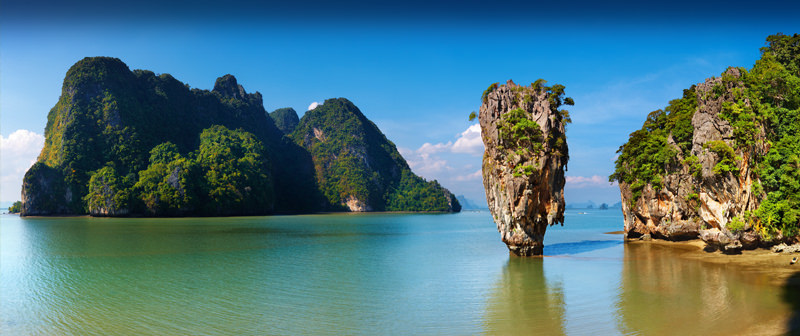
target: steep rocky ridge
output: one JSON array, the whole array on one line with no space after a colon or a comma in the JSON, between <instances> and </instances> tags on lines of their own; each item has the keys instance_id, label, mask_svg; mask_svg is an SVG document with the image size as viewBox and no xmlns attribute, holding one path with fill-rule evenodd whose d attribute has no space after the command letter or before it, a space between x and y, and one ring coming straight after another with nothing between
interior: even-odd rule
<instances>
[{"instance_id":1,"label":"steep rocky ridge","mask_svg":"<svg viewBox=\"0 0 800 336\"><path fill-rule=\"evenodd\" d=\"M161 143L173 142L184 155L196 148L201 131L213 125L222 125L231 129L241 129L257 136L266 146L272 159L266 162L282 162L269 168L274 176L276 192L284 196L263 208L289 212L314 210L320 198L313 182L313 165L307 152L285 137L264 111L260 93L248 94L231 74L218 78L212 91L192 89L167 74L157 75L150 71L140 70L131 71L120 59L105 57L84 58L71 67L67 73L58 103L50 112L45 130L45 145L39 157L37 167L27 172L23 182L23 215L43 215L97 213L96 209L87 209L83 198L88 192L88 182L92 172L110 164L131 186L137 177L137 173L147 167L150 149Z\"/></svg>"},{"instance_id":2,"label":"steep rocky ridge","mask_svg":"<svg viewBox=\"0 0 800 336\"><path fill-rule=\"evenodd\" d=\"M22 188L22 215L51 215L90 214L94 216L148 215L153 216L222 215L256 215L274 213L296 213L338 210L459 211L455 197L435 181L427 182L412 173L391 142L351 103L341 104L305 119L315 140L296 142L286 134L297 128L297 116L293 109L280 110L280 129L264 109L260 92L248 93L232 74L217 78L213 91L192 89L167 74L158 75L146 70L130 70L119 58L91 57L78 62L67 71L59 100L48 116L44 146L37 162L25 175ZM328 197L333 183L351 189L334 199ZM338 116L355 123L339 123ZM336 167L332 172L323 167Z\"/></svg>"},{"instance_id":3,"label":"steep rocky ridge","mask_svg":"<svg viewBox=\"0 0 800 336\"><path fill-rule=\"evenodd\" d=\"M413 173L392 142L387 139L374 123L367 119L353 103L343 98L327 100L313 110L306 112L291 136L300 145L310 152L314 160L317 181L327 201L327 208L331 210L368 211L439 211L458 212L461 208L454 195L434 181L426 181Z\"/></svg>"},{"instance_id":4,"label":"steep rocky ridge","mask_svg":"<svg viewBox=\"0 0 800 336\"><path fill-rule=\"evenodd\" d=\"M485 148L482 168L483 180L488 204L502 239L512 253L525 256L542 254L544 236L547 227L558 223L563 225L565 204L563 190L565 183L564 171L569 157L564 125L569 122L568 111L558 109L562 103L572 104L572 98L563 98L564 90L563 85L544 86L542 79L528 87L518 85L509 80L505 85L492 84L484 94L478 117L480 122L482 138Z\"/></svg>"}]
</instances>

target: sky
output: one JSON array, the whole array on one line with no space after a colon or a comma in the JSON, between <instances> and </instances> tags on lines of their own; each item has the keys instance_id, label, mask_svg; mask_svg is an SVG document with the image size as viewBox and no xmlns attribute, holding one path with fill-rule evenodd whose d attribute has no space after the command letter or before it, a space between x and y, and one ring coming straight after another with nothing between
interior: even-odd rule
<instances>
[{"instance_id":1,"label":"sky","mask_svg":"<svg viewBox=\"0 0 800 336\"><path fill-rule=\"evenodd\" d=\"M723 72L729 66L752 67L767 36L779 32L790 34L800 32L800 4L790 1L672 1L663 3L566 1L552 2L518 1L407 1L403 2L327 1L139 1L135 2L4 0L0 14L0 202L19 201L21 179L42 148L47 114L59 99L63 77L71 65L87 56L117 56L131 68L170 74L194 88L212 89L216 78L231 73L248 92L262 92L266 111L291 106L300 113L328 98L347 97L393 141L416 173L478 203L486 204L480 171L483 148L477 123L468 121L469 112L479 110L481 93L492 83L510 80L526 85L540 78L566 86L566 95L574 98L576 105L569 108L573 122L566 128L570 153L565 191L566 203L618 203L619 187L607 181L614 168L615 152L642 123L649 112L665 107L671 99L679 98L685 88Z\"/></svg>"}]
</instances>

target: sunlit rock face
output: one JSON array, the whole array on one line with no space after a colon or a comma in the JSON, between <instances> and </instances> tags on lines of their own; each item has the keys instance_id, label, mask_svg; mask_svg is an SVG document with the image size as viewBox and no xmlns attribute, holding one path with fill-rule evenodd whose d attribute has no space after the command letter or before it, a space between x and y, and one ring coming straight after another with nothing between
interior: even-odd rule
<instances>
[{"instance_id":1,"label":"sunlit rock face","mask_svg":"<svg viewBox=\"0 0 800 336\"><path fill-rule=\"evenodd\" d=\"M478 116L485 148L482 167L483 179L488 205L502 239L512 253L521 256L541 255L546 228L557 223L563 224L565 203L563 191L565 183L564 171L568 160L568 150L565 133L565 123L569 122L568 112L558 109L562 102L571 104L573 99L563 98L563 86L546 87L542 85L520 86L509 80L505 85L493 85L485 92Z\"/></svg>"},{"instance_id":2,"label":"sunlit rock face","mask_svg":"<svg viewBox=\"0 0 800 336\"><path fill-rule=\"evenodd\" d=\"M741 75L739 69L730 68L723 75L728 79L712 78L697 85L689 92L697 97L697 106L691 119L692 135L690 152L684 153L677 145L672 133L667 136L667 144L673 148L677 158L666 168L662 186L646 185L637 198L630 184L624 182L620 183L625 232L628 238L636 238L648 234L657 238L672 240L700 238L724 251L735 251L743 248L756 247L759 238L752 232L733 232L727 227L735 217L758 208L762 198L760 192L754 192L753 183L761 184L754 175L751 157L764 155L768 152L765 130L759 126L755 131L754 145L743 149L735 145L733 126L721 116L725 104L736 101L734 92L744 85L739 79ZM711 143L730 148L735 158L733 172L715 171L715 166L722 161L721 155L713 150Z\"/></svg>"}]
</instances>

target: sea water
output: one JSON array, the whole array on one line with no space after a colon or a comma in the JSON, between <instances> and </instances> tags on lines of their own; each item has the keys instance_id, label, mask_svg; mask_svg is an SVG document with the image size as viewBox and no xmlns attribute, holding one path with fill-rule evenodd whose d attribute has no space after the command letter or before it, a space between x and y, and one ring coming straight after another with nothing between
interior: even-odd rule
<instances>
[{"instance_id":1,"label":"sea water","mask_svg":"<svg viewBox=\"0 0 800 336\"><path fill-rule=\"evenodd\" d=\"M620 210L567 210L565 225L548 228L543 258L510 257L488 212L465 212L457 214L346 214L212 218L23 218L13 215L0 215L0 335L47 335L348 334L539 334L544 335L577 334L611 335L738 334L762 324L778 323L793 310L782 288L728 267L679 258L674 250L654 245L624 244L622 235L605 233L622 229Z\"/></svg>"}]
</instances>

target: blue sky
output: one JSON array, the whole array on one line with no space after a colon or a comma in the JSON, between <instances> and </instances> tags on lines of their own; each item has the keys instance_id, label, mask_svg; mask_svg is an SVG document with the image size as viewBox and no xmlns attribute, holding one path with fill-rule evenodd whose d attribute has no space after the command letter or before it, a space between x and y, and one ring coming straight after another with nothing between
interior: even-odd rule
<instances>
[{"instance_id":1,"label":"blue sky","mask_svg":"<svg viewBox=\"0 0 800 336\"><path fill-rule=\"evenodd\" d=\"M573 2L543 3L514 1L498 3L471 1L372 3L354 1L336 2L188 2L146 1L133 4L110 4L103 2L4 1L0 17L0 132L2 136L0 202L18 200L22 175L40 151L47 113L58 99L64 74L71 65L85 56L111 56L120 58L131 68L170 74L193 87L211 89L216 78L230 72L250 92L262 92L266 111L291 106L302 114L311 103L342 96L351 100L393 140L416 172L480 203L485 201L479 174L482 148L467 115L479 108L481 92L491 83L511 80L524 85L540 78L565 85L567 94L576 100L567 134L571 154L566 195L568 203L589 201L613 203L619 200L618 188L605 181L613 169L614 152L643 121L647 113L664 106L691 85L722 72L728 66L752 67L767 34L800 32L797 4L766 0L756 3L679 1L660 4Z\"/></svg>"}]
</instances>

